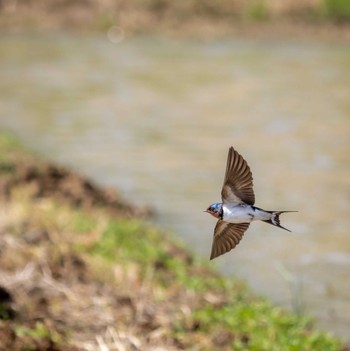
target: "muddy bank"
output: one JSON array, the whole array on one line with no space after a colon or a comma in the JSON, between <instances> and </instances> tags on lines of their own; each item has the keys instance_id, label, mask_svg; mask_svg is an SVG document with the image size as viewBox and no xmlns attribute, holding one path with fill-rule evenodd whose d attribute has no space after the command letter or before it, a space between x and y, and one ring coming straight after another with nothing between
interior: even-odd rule
<instances>
[{"instance_id":1,"label":"muddy bank","mask_svg":"<svg viewBox=\"0 0 350 351\"><path fill-rule=\"evenodd\" d=\"M89 210L97 206L101 206L115 216L142 217L150 215L150 209L138 207L127 203L126 199L121 199L116 190L112 188L104 188L97 186L94 182L78 173L64 167L48 163L40 162L33 163L32 160L21 160L20 164L14 161L4 162L0 165L0 196L5 199L9 199L13 190L17 187L27 185L32 188L32 195L34 199L47 198L51 198L68 204L74 206Z\"/></svg>"},{"instance_id":2,"label":"muddy bank","mask_svg":"<svg viewBox=\"0 0 350 351\"><path fill-rule=\"evenodd\" d=\"M12 141L6 137L0 141L0 350L114 350L154 350L157 345L167 345L168 349L184 349L187 343L172 335L172 327L175 315L183 315L187 318L192 307L198 303L194 295L182 291L181 287L170 283L173 273L159 260L150 263L146 276L137 262L116 259L111 265L89 253L103 236L104 226L109 221L123 221L147 216L150 211L132 205L119 198L115 190L99 187L85 177L63 167L51 164L12 146ZM182 261L190 267L194 261L188 252L163 238L163 252ZM162 289L160 302L155 300L154 289L158 288L153 281L156 273L170 284L166 289ZM102 228L89 229L90 220L97 221ZM188 331L195 330L194 322L188 321ZM201 273L196 271L192 274L213 274L205 268Z\"/></svg>"},{"instance_id":3,"label":"muddy bank","mask_svg":"<svg viewBox=\"0 0 350 351\"><path fill-rule=\"evenodd\" d=\"M148 267L143 267L131 258L119 260L117 255L112 263L102 262L103 258L91 254L101 239L107 221L124 221L131 218L140 218L148 214L147 210L129 204L119 198L115 190L98 187L86 178L70 170L18 152L12 154L5 151L0 160L0 350L122 350L154 350L162 345L168 350L187 349L195 342L191 339L201 323L191 318L191 311L207 300L222 306L227 297L209 292L200 297L180 286L174 277L174 272L163 260L167 257L181 261L191 275L197 278L215 276L211 270L194 266L192 256L184 249L165 238L161 238L163 258L150 261ZM215 334L202 339L214 347L228 347L235 336L226 330L218 330ZM180 321L185 332L178 336L175 332ZM89 220L98 221L97 229L89 229ZM142 236L142 227L139 231Z\"/></svg>"}]
</instances>

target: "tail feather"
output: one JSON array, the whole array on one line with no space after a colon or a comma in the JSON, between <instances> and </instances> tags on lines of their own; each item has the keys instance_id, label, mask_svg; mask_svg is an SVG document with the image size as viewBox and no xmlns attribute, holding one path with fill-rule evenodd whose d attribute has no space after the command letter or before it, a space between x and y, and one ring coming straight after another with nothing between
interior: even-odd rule
<instances>
[{"instance_id":1,"label":"tail feather","mask_svg":"<svg viewBox=\"0 0 350 351\"><path fill-rule=\"evenodd\" d=\"M292 231L284 227L280 224L280 217L279 219L280 214L285 213L294 212L298 212L296 211L265 211L272 214L271 218L268 220L263 221L265 222L283 229L290 232Z\"/></svg>"}]
</instances>

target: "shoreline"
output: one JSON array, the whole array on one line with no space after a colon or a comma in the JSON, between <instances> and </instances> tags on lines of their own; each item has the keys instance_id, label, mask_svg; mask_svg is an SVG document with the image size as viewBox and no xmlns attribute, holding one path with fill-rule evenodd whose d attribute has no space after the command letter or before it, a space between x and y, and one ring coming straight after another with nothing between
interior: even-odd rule
<instances>
[{"instance_id":1,"label":"shoreline","mask_svg":"<svg viewBox=\"0 0 350 351\"><path fill-rule=\"evenodd\" d=\"M294 350L296 345L302 350L349 351L346 347L328 333L315 330L309 318L296 315L272 304L265 299L255 295L241 282L233 278L225 278L213 269L212 265L193 254L180 243L145 219L148 213L121 199L114 190L101 188L85 177L65 168L53 164L27 151L11 136L0 133L0 232L0 350L21 350L32 347L38 350L89 350L104 346L108 350L123 348L127 350L154 350L158 348L169 350L250 350Z\"/></svg>"},{"instance_id":2,"label":"shoreline","mask_svg":"<svg viewBox=\"0 0 350 351\"><path fill-rule=\"evenodd\" d=\"M126 39L135 38L142 36L151 36L167 38L177 40L201 40L205 41L235 39L274 40L292 40L304 42L316 41L330 43L349 43L350 39L350 25L343 26L338 26L331 24L324 25L287 22L251 23L247 22L243 22L233 26L228 26L224 24L206 23L197 23L185 24L180 30L171 26L152 28L148 28L140 30L121 26L113 24L106 28L97 30L93 28L77 28L29 26L26 25L22 26L4 26L0 18L0 27L2 30L2 35L28 35L32 34L39 35L47 35L61 33L69 35L84 36L105 34L112 42L119 43Z\"/></svg>"},{"instance_id":3,"label":"shoreline","mask_svg":"<svg viewBox=\"0 0 350 351\"><path fill-rule=\"evenodd\" d=\"M127 1L122 0L117 3L111 0L100 2L96 0L84 0L73 2L58 0L18 1L10 0L4 3L0 3L0 27L4 32L23 33L34 31L39 32L48 32L63 31L86 34L97 33L106 33L113 28L117 29L116 36L129 37L141 35L161 35L178 38L218 39L229 37L284 38L350 41L350 6L345 3L329 0L287 1L281 5L271 0L259 0L248 2L240 0L231 1L223 0L214 4L197 1L188 2L182 1L175 3L168 0Z\"/></svg>"}]
</instances>

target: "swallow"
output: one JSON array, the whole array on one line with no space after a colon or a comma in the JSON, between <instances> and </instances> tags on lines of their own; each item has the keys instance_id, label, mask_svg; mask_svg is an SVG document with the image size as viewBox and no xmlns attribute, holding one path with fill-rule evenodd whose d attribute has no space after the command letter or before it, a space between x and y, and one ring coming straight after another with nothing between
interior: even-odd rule
<instances>
[{"instance_id":1,"label":"swallow","mask_svg":"<svg viewBox=\"0 0 350 351\"><path fill-rule=\"evenodd\" d=\"M221 191L222 203L213 203L204 211L218 219L217 223L215 227L210 260L215 258L228 252L237 246L248 228L251 222L255 220L260 220L290 232L290 230L282 226L279 218L280 214L290 212L298 212L296 211L267 211L254 206L255 201L255 197L253 189L253 178L249 167L245 159L231 146L229 149L223 186Z\"/></svg>"}]
</instances>

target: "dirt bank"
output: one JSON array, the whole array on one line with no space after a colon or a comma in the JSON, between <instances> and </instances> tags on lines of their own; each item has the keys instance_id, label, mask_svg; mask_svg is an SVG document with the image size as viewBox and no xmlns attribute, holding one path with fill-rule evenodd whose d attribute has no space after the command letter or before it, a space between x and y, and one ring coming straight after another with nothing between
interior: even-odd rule
<instances>
[{"instance_id":1,"label":"dirt bank","mask_svg":"<svg viewBox=\"0 0 350 351\"><path fill-rule=\"evenodd\" d=\"M157 345L167 345L168 349L178 349L184 342L171 335L171 326L174 322L174 316L180 314L187 315L196 302L193 295L181 291L180 287L171 286L163 291L161 301L155 301L153 281L153 276L158 270L165 279L171 281L171 272L160 262L149 265L146 277L136 262L115 261L112 265L88 253L103 235L103 229L89 230L89 220L98 221L102 227L110 220L117 221L139 218L148 214L147 210L136 207L119 198L115 190L98 187L92 181L66 168L53 165L14 148L5 139L0 161L0 350L154 350ZM163 238L164 251L190 264L192 260L186 251ZM84 232L88 235L80 235L75 232Z\"/></svg>"},{"instance_id":2,"label":"dirt bank","mask_svg":"<svg viewBox=\"0 0 350 351\"><path fill-rule=\"evenodd\" d=\"M12 192L15 188L25 185L30 186L33 190L32 194L33 198L49 198L88 210L90 210L95 207L101 206L115 216L139 217L150 215L150 210L145 208L138 207L127 203L126 199L121 199L115 189L98 187L94 182L76 172L63 167L38 161L34 163L32 159L27 160L23 159L20 163L14 161L1 164L0 192L0 196L5 199L9 199Z\"/></svg>"},{"instance_id":3,"label":"dirt bank","mask_svg":"<svg viewBox=\"0 0 350 351\"><path fill-rule=\"evenodd\" d=\"M26 152L10 137L0 134L0 351L35 350L39 351L110 350L140 351L155 350L252 350L271 351L275 350L334 351L346 350L340 342L327 333L314 330L310 319L291 314L254 295L239 281L224 278L164 233L140 219L145 212L123 201L114 191L103 189L84 177L64 168L53 165Z\"/></svg>"}]
</instances>

